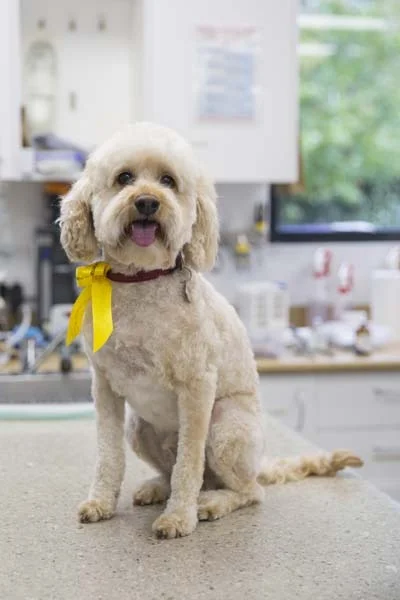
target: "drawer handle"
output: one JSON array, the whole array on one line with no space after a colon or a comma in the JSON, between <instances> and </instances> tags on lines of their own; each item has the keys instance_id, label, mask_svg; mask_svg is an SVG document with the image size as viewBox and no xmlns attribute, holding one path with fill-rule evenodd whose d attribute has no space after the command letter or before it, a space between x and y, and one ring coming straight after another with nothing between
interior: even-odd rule
<instances>
[{"instance_id":1,"label":"drawer handle","mask_svg":"<svg viewBox=\"0 0 400 600\"><path fill-rule=\"evenodd\" d=\"M275 409L270 409L268 410L269 414L270 414L277 418L282 418L287 416L288 414L288 410L283 408L277 408Z\"/></svg>"},{"instance_id":2,"label":"drawer handle","mask_svg":"<svg viewBox=\"0 0 400 600\"><path fill-rule=\"evenodd\" d=\"M379 462L391 461L395 462L396 461L400 461L400 446L387 446L389 447L381 446L374 446L372 452L372 457L374 461Z\"/></svg>"},{"instance_id":3,"label":"drawer handle","mask_svg":"<svg viewBox=\"0 0 400 600\"><path fill-rule=\"evenodd\" d=\"M377 387L378 388L373 388L373 393L377 401L392 403L400 403L400 390L395 389L385 389Z\"/></svg>"},{"instance_id":4,"label":"drawer handle","mask_svg":"<svg viewBox=\"0 0 400 600\"><path fill-rule=\"evenodd\" d=\"M294 430L301 432L304 428L305 420L305 409L306 411L305 403L303 399L303 394L300 392L296 392L294 395L294 405L297 410L296 421L294 425ZM278 407L274 409L270 408L267 409L269 414L278 419L282 419L286 417L290 414L289 408L285 407Z\"/></svg>"},{"instance_id":5,"label":"drawer handle","mask_svg":"<svg viewBox=\"0 0 400 600\"><path fill-rule=\"evenodd\" d=\"M304 400L304 392L296 392L294 400L297 407L297 419L295 427L295 431L301 432L303 431L305 424L306 410L306 406Z\"/></svg>"}]
</instances>

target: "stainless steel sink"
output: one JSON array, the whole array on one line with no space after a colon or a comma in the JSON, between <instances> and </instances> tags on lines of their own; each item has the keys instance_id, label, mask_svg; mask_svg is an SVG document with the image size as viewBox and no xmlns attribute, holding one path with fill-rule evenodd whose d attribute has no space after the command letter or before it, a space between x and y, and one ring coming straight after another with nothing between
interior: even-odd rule
<instances>
[{"instance_id":1,"label":"stainless steel sink","mask_svg":"<svg viewBox=\"0 0 400 600\"><path fill-rule=\"evenodd\" d=\"M59 374L34 374L0 375L0 404L13 404L74 403L91 402L91 397L90 388L91 380L89 372L77 373L73 372L65 375Z\"/></svg>"}]
</instances>

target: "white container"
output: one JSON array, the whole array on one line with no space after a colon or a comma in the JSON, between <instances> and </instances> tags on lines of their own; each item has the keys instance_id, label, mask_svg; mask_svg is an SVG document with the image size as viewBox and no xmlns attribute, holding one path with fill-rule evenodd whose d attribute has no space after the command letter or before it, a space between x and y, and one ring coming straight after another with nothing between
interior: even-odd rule
<instances>
[{"instance_id":1,"label":"white container","mask_svg":"<svg viewBox=\"0 0 400 600\"><path fill-rule=\"evenodd\" d=\"M400 271L392 270L377 270L372 273L371 288L371 319L374 324L385 326L389 328L394 340L400 340Z\"/></svg>"},{"instance_id":2,"label":"white container","mask_svg":"<svg viewBox=\"0 0 400 600\"><path fill-rule=\"evenodd\" d=\"M261 340L273 332L284 331L289 325L289 296L286 284L279 282L268 281L266 282L252 282L239 286L237 292L237 306L238 312L252 340Z\"/></svg>"}]
</instances>

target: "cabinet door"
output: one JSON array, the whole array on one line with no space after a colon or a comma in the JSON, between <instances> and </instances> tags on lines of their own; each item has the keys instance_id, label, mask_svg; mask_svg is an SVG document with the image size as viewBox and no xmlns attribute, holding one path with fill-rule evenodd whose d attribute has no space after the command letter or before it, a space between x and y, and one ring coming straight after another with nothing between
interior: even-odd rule
<instances>
[{"instance_id":1,"label":"cabinet door","mask_svg":"<svg viewBox=\"0 0 400 600\"><path fill-rule=\"evenodd\" d=\"M143 3L143 51L141 88L144 92L141 103L143 118L156 121L179 130L194 146L198 154L216 179L223 182L268 182L294 180L297 175L297 119L296 0L282 0L278 2L254 0L205 0L201 1L175 0L173 11L170 0L151 0ZM211 111L202 109L202 99L211 98L214 103ZM246 106L246 98L249 98L250 113L240 115L240 107ZM223 98L228 98L233 104L229 111ZM242 80L237 75L236 68L244 70ZM230 76L223 80L229 67Z\"/></svg>"},{"instance_id":2,"label":"cabinet door","mask_svg":"<svg viewBox=\"0 0 400 600\"><path fill-rule=\"evenodd\" d=\"M324 375L318 376L316 382L315 442L325 449L332 450L339 448L347 448L359 454L364 461L364 466L358 474L372 481L375 485L395 498L400 498L400 374L396 373L376 373Z\"/></svg>"},{"instance_id":3,"label":"cabinet door","mask_svg":"<svg viewBox=\"0 0 400 600\"><path fill-rule=\"evenodd\" d=\"M317 409L316 422L317 432L342 431L377 431L397 429L400 431L400 373L376 373L324 375L317 378Z\"/></svg>"},{"instance_id":4,"label":"cabinet door","mask_svg":"<svg viewBox=\"0 0 400 600\"><path fill-rule=\"evenodd\" d=\"M20 24L19 20L20 8L18 0L0 0L0 79L1 83L0 96L0 179L9 180L18 179L20 174L20 158L21 136L20 113Z\"/></svg>"},{"instance_id":5,"label":"cabinet door","mask_svg":"<svg viewBox=\"0 0 400 600\"><path fill-rule=\"evenodd\" d=\"M281 421L288 426L295 430L309 435L312 425L312 416L314 393L314 380L312 376L296 376L266 375L260 377L260 396L263 409L273 416Z\"/></svg>"},{"instance_id":6,"label":"cabinet door","mask_svg":"<svg viewBox=\"0 0 400 600\"><path fill-rule=\"evenodd\" d=\"M51 44L55 57L54 81L55 85L53 90L55 107L52 133L73 144L89 149L103 141L123 125L132 120L131 95L133 72L131 61L132 19L133 0L106 0L100 3L96 0L58 0L52 3L45 0L22 0L22 50L24 59L28 54L32 43L42 38ZM46 26L44 32L37 28L41 19L45 20Z\"/></svg>"},{"instance_id":7,"label":"cabinet door","mask_svg":"<svg viewBox=\"0 0 400 600\"><path fill-rule=\"evenodd\" d=\"M364 460L364 467L358 472L360 476L370 480L379 488L396 498L400 498L400 431L358 432L323 432L316 436L316 442L323 448L331 451L340 448L353 450Z\"/></svg>"}]
</instances>

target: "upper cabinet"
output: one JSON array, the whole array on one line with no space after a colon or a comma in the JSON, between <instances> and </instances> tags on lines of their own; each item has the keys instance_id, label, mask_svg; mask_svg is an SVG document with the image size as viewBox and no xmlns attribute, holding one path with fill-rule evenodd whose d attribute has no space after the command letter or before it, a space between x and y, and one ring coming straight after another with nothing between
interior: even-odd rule
<instances>
[{"instance_id":1,"label":"upper cabinet","mask_svg":"<svg viewBox=\"0 0 400 600\"><path fill-rule=\"evenodd\" d=\"M222 182L287 182L297 178L297 107L296 0L173 0L104 0L101 4L94 0L61 0L51 3L41 0L0 0L0 74L2 85L0 100L0 176L6 179L18 179L27 169L21 165L21 108L25 110L25 134L50 133L74 145L90 149L126 122L145 119L161 123L177 129L189 140L216 180Z\"/></svg>"},{"instance_id":2,"label":"upper cabinet","mask_svg":"<svg viewBox=\"0 0 400 600\"><path fill-rule=\"evenodd\" d=\"M20 89L21 85L20 66L20 8L18 0L0 0L0 135L0 179L7 179L11 180L20 178L21 118L20 113L21 99Z\"/></svg>"},{"instance_id":3,"label":"upper cabinet","mask_svg":"<svg viewBox=\"0 0 400 600\"><path fill-rule=\"evenodd\" d=\"M142 5L142 53L140 88L144 90L141 115L147 119L159 121L180 130L188 139L219 182L287 182L297 178L297 115L296 0L173 0L143 0Z\"/></svg>"}]
</instances>

